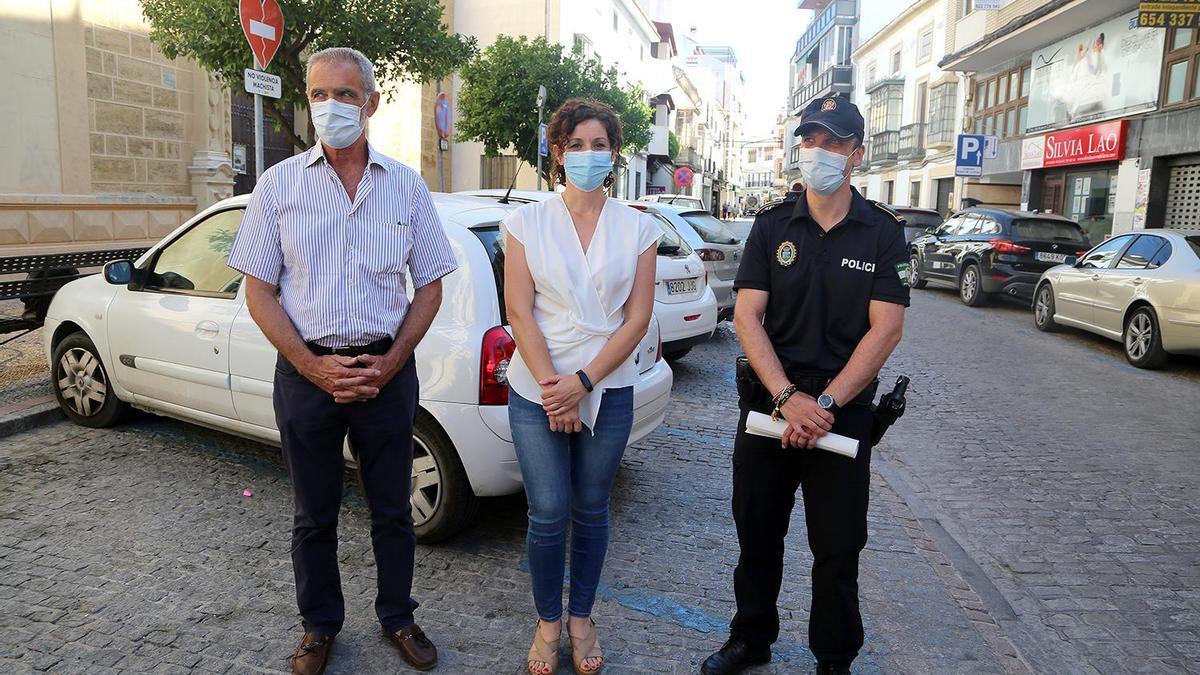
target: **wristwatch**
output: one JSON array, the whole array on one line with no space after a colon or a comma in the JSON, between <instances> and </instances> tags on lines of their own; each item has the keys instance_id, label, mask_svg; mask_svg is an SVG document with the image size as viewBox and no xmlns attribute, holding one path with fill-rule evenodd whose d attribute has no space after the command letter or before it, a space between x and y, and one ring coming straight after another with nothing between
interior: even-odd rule
<instances>
[{"instance_id":1,"label":"wristwatch","mask_svg":"<svg viewBox=\"0 0 1200 675\"><path fill-rule=\"evenodd\" d=\"M835 399L828 393L822 393L817 399L818 406L832 414L836 414L839 412L840 408Z\"/></svg>"}]
</instances>

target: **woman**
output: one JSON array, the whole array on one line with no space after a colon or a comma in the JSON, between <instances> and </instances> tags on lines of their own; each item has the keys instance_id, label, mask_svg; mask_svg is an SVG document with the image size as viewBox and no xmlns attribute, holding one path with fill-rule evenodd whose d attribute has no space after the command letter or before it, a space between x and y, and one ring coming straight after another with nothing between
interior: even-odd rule
<instances>
[{"instance_id":1,"label":"woman","mask_svg":"<svg viewBox=\"0 0 1200 675\"><path fill-rule=\"evenodd\" d=\"M591 613L607 547L610 492L633 422L633 386L639 374L632 354L646 332L652 315L657 241L661 233L651 217L607 198L604 190L614 181L613 165L623 138L619 119L613 108L593 100L571 99L556 111L547 129L553 157L552 174L565 189L560 195L518 209L505 220L505 305L518 350L506 372L510 388L510 425L529 503L527 546L535 605L539 616L526 667L532 675L547 675L557 669L562 613L562 595L568 519L573 524L568 627L576 673L589 675L599 672L604 662Z\"/></svg>"}]
</instances>

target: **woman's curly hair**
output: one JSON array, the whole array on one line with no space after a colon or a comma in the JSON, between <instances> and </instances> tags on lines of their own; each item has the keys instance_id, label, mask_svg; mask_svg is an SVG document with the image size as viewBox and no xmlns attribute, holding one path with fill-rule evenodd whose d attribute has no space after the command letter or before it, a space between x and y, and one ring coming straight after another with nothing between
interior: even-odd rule
<instances>
[{"instance_id":1,"label":"woman's curly hair","mask_svg":"<svg viewBox=\"0 0 1200 675\"><path fill-rule=\"evenodd\" d=\"M623 143L623 135L619 115L611 106L597 100L584 98L572 98L563 103L555 112L548 126L547 137L550 145L565 150L571 135L579 124L592 119L600 121L605 126L611 150L618 153ZM566 184L565 167L552 155L551 175L562 185ZM605 187L611 186L615 179L611 172L604 182Z\"/></svg>"}]
</instances>

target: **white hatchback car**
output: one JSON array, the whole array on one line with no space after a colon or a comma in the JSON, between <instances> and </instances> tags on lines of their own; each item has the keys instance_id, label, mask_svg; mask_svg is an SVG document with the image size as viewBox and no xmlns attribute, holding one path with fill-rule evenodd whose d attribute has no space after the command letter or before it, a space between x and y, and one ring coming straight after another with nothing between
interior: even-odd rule
<instances>
[{"instance_id":1,"label":"white hatchback car","mask_svg":"<svg viewBox=\"0 0 1200 675\"><path fill-rule=\"evenodd\" d=\"M276 353L246 310L241 275L225 263L249 198L242 196L222 201L192 218L135 262L110 262L104 273L68 283L54 297L43 329L57 400L71 421L94 428L115 424L132 407L267 442L279 443L271 397ZM502 376L516 346L506 325L502 288L504 258L498 222L514 208L491 200L435 194L434 201L460 268L443 279L443 306L415 354L420 382L420 405L414 430L415 450L411 494L417 534L424 543L444 539L470 524L478 508L478 496L506 495L523 489L507 417L508 390ZM642 379L635 387L635 419L631 444L646 436L663 422L674 377L663 359L658 324L654 320L636 355Z\"/></svg>"},{"instance_id":2,"label":"white hatchback car","mask_svg":"<svg viewBox=\"0 0 1200 675\"><path fill-rule=\"evenodd\" d=\"M671 223L649 204L634 202L620 202L654 215L664 235L658 246L658 262L656 270L655 313L660 324L664 358L672 361L682 358L696 345L708 341L714 333L718 322L718 303L702 260ZM495 189L483 189L457 193L500 201L506 198L511 205L540 202L555 196L557 192Z\"/></svg>"}]
</instances>

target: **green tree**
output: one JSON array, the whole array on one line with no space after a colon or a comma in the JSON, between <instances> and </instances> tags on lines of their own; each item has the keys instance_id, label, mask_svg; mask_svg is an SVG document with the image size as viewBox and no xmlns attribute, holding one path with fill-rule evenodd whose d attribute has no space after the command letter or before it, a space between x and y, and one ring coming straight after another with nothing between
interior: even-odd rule
<instances>
[{"instance_id":1,"label":"green tree","mask_svg":"<svg viewBox=\"0 0 1200 675\"><path fill-rule=\"evenodd\" d=\"M622 84L614 68L605 68L597 58L584 58L579 51L566 52L561 45L548 43L542 36L532 40L502 35L461 70L463 84L459 93L457 139L482 142L486 156L493 157L511 146L520 158L533 166L537 161L537 93L540 84L547 88L545 107L547 123L552 112L569 98L588 97L607 103L617 111L621 119L626 150L639 151L650 142L652 112L644 102L641 87L628 87ZM549 180L550 162L543 162L543 175Z\"/></svg>"},{"instance_id":2,"label":"green tree","mask_svg":"<svg viewBox=\"0 0 1200 675\"><path fill-rule=\"evenodd\" d=\"M680 147L678 138L674 131L670 131L668 137L668 155L672 161L678 158Z\"/></svg>"},{"instance_id":3,"label":"green tree","mask_svg":"<svg viewBox=\"0 0 1200 675\"><path fill-rule=\"evenodd\" d=\"M304 55L326 47L349 46L361 51L375 64L377 83L444 79L476 54L475 38L450 34L442 19L442 8L437 0L280 0L285 26L282 43L267 71L282 77L282 99L264 98L264 109L299 149L310 147L316 139L298 137L284 121L283 113L295 106L306 106ZM194 59L234 91L242 90L243 69L253 67L253 55L241 29L238 0L140 0L144 16L152 27L151 38L168 58L182 56Z\"/></svg>"}]
</instances>

